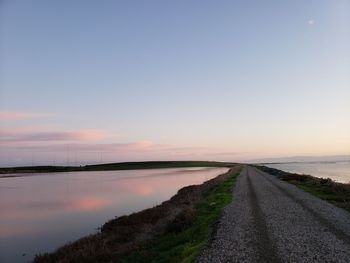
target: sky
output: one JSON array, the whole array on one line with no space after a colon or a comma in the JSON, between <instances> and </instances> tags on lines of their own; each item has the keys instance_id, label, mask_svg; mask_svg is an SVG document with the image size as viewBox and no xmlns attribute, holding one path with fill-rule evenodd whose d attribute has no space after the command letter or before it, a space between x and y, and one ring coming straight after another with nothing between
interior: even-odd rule
<instances>
[{"instance_id":1,"label":"sky","mask_svg":"<svg viewBox=\"0 0 350 263\"><path fill-rule=\"evenodd\" d=\"M153 0L87 1L1 0L0 8L0 166L37 165L78 165L90 163L148 160L208 160L243 161L252 159L293 156L348 155L350 151L350 0L312 0L260 1L247 0L225 1L183 0L173 1Z\"/></svg>"}]
</instances>

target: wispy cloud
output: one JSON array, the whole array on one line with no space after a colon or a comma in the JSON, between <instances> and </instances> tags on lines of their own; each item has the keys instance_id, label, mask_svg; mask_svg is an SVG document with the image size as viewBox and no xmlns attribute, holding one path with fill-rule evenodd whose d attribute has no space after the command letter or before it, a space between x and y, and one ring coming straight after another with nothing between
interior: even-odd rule
<instances>
[{"instance_id":1,"label":"wispy cloud","mask_svg":"<svg viewBox=\"0 0 350 263\"><path fill-rule=\"evenodd\" d=\"M13 121L26 120L38 118L43 117L48 115L49 114L44 114L28 112L18 111L0 111L0 121Z\"/></svg>"},{"instance_id":2,"label":"wispy cloud","mask_svg":"<svg viewBox=\"0 0 350 263\"><path fill-rule=\"evenodd\" d=\"M232 151L232 147L210 147L191 145L186 145L160 144L149 140L145 140L125 142L113 142L109 133L98 130L60 130L56 131L45 128L39 128L33 127L27 128L23 128L4 129L0 129L0 158L2 165L21 165L31 162L36 161L41 164L53 163L58 164L63 163L67 164L73 160L77 164L107 162L130 161L153 160L226 160L232 161L251 158L252 153Z\"/></svg>"},{"instance_id":3,"label":"wispy cloud","mask_svg":"<svg viewBox=\"0 0 350 263\"><path fill-rule=\"evenodd\" d=\"M79 153L80 157L95 153L100 157L101 153L105 158L112 160L117 160L113 158L120 158L124 160L145 159L162 159L166 160L175 159L211 159L215 160L219 158L227 160L232 159L238 159L252 155L250 152L243 152L225 151L226 149L207 147L186 146L178 147L167 144L159 144L149 141L139 141L123 143L96 143L84 141L53 141L53 139L58 137L62 139L61 135L53 136L50 134L47 139L52 139L52 143L46 144L48 143L42 144L23 141L7 144L9 143L3 144L3 146L7 145L6 149L11 149L15 151L26 151L39 154L47 152L65 155L68 149L72 153ZM42 141L43 137L38 138ZM29 139L33 139L32 135Z\"/></svg>"},{"instance_id":4,"label":"wispy cloud","mask_svg":"<svg viewBox=\"0 0 350 263\"><path fill-rule=\"evenodd\" d=\"M16 129L17 130L9 129L0 129L0 142L34 142L57 141L92 141L101 139L105 137L105 133L100 131L92 130L67 131L33 131L29 132L24 130L23 131Z\"/></svg>"},{"instance_id":5,"label":"wispy cloud","mask_svg":"<svg viewBox=\"0 0 350 263\"><path fill-rule=\"evenodd\" d=\"M69 142L66 139L67 143L63 143L46 145L27 145L19 146L18 148L30 150L63 151L67 151L67 147L69 144L70 149L76 151L87 152L92 151L92 152L96 151L111 152L137 152L166 150L168 149L166 145L156 144L150 141L141 141L122 143L108 143L104 144L98 143L85 143Z\"/></svg>"}]
</instances>

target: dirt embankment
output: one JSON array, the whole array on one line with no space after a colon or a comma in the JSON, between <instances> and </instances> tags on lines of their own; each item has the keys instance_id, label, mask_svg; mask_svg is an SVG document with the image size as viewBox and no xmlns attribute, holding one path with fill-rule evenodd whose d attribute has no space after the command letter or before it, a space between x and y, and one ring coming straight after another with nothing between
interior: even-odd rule
<instances>
[{"instance_id":1,"label":"dirt embankment","mask_svg":"<svg viewBox=\"0 0 350 263\"><path fill-rule=\"evenodd\" d=\"M194 209L195 205L203 199L205 193L223 181L229 176L237 172L242 168L239 164L231 167L228 172L206 182L200 185L193 185L180 189L177 194L170 199L157 206L126 216L122 216L109 221L102 226L100 233L88 236L59 248L57 251L37 256L34 261L38 263L45 262L116 262L132 251L139 248L148 241L157 236L168 233L180 231L190 225L194 217L195 212Z\"/></svg>"}]
</instances>

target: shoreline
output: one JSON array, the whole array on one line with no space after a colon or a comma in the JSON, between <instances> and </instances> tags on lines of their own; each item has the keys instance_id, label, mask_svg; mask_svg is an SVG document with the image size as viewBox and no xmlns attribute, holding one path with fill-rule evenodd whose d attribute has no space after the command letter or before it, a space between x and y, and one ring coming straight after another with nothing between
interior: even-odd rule
<instances>
[{"instance_id":1,"label":"shoreline","mask_svg":"<svg viewBox=\"0 0 350 263\"><path fill-rule=\"evenodd\" d=\"M102 171L125 170L154 169L173 168L203 167L230 167L236 163L225 162L207 161L146 161L144 162L127 162L111 163L90 165L78 166L34 166L12 167L6 167L0 168L0 174L16 174L45 173L73 172L86 171ZM18 177L20 176L3 175L5 176L0 176L0 178Z\"/></svg>"},{"instance_id":2,"label":"shoreline","mask_svg":"<svg viewBox=\"0 0 350 263\"><path fill-rule=\"evenodd\" d=\"M204 202L210 193L224 184L230 178L235 178L242 166L240 165L233 165L229 171L199 185L193 185L182 188L173 197L157 206L143 210L139 212L113 219L105 223L101 228L99 233L87 236L58 248L55 252L42 254L35 257L34 262L76 262L85 260L103 262L118 262L133 251L139 251L143 249L145 245L155 241L158 238L168 235L176 235L183 232L194 225L194 222L198 216L198 205L202 202L209 206L209 211L213 210L218 215L222 208L219 201L220 197L217 196L218 202ZM223 203L228 202L227 197ZM211 227L208 224L207 228Z\"/></svg>"}]
</instances>

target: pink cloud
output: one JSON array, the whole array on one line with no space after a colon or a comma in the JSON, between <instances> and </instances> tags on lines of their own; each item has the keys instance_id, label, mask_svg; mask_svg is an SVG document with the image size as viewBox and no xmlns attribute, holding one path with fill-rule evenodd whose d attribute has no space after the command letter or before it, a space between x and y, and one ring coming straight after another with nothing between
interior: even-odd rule
<instances>
[{"instance_id":1,"label":"pink cloud","mask_svg":"<svg viewBox=\"0 0 350 263\"><path fill-rule=\"evenodd\" d=\"M85 152L83 151L90 152L100 151L107 152L119 152L117 151L126 152L135 152L135 151L139 152L160 151L168 149L166 145L159 144L155 144L149 141L135 141L137 142L119 143L94 144L82 143L69 143L70 150L80 151ZM20 147L21 148L31 150L39 150L66 151L68 145L66 142L65 144L43 145L31 145ZM0 130L0 132L0 138L2 135ZM104 135L104 133L101 134Z\"/></svg>"},{"instance_id":2,"label":"pink cloud","mask_svg":"<svg viewBox=\"0 0 350 263\"><path fill-rule=\"evenodd\" d=\"M15 129L17 130L11 129L0 129L0 141L5 142L34 142L57 141L90 141L102 139L106 136L104 132L93 130L66 131L31 131L23 130Z\"/></svg>"},{"instance_id":3,"label":"pink cloud","mask_svg":"<svg viewBox=\"0 0 350 263\"><path fill-rule=\"evenodd\" d=\"M46 114L42 114L26 112L12 111L0 111L0 121L10 121L25 120L37 118L41 117L46 116Z\"/></svg>"},{"instance_id":4,"label":"pink cloud","mask_svg":"<svg viewBox=\"0 0 350 263\"><path fill-rule=\"evenodd\" d=\"M234 157L253 154L249 152L224 151L226 149L209 147L183 146L178 147L167 144L157 144L147 140L123 143L107 143L103 144L97 143L68 143L68 141L80 141L93 140L103 138L102 134L93 132L90 134L81 132L63 133L38 133L28 134L13 141L22 143L15 145L11 144L14 148L33 151L42 151L65 152L67 151L67 146L69 146L70 151L83 153L94 152L109 154L114 154L130 156L130 155L137 156L141 154L157 154L166 155L167 159L175 157L195 158L205 156L215 159L219 156L226 157ZM46 144L44 145L32 144L32 142L39 142L42 141L66 141L66 143L58 144ZM0 137L4 137L6 141L6 133L2 134L0 130ZM29 142L29 144L23 143L24 142Z\"/></svg>"},{"instance_id":5,"label":"pink cloud","mask_svg":"<svg viewBox=\"0 0 350 263\"><path fill-rule=\"evenodd\" d=\"M80 133L83 131L73 132L53 133L49 132L41 133L36 133L32 131L27 131L25 136L21 137L16 135L15 138L10 136L9 137L3 136L0 132L0 165L12 166L33 164L40 165L50 164L55 165L78 165L102 163L131 161L172 160L204 160L237 161L247 160L257 155L257 153L232 151L232 147L216 147L184 145L158 144L154 142L146 140L122 143L97 143L92 140L103 137L99 132L95 133Z\"/></svg>"}]
</instances>

